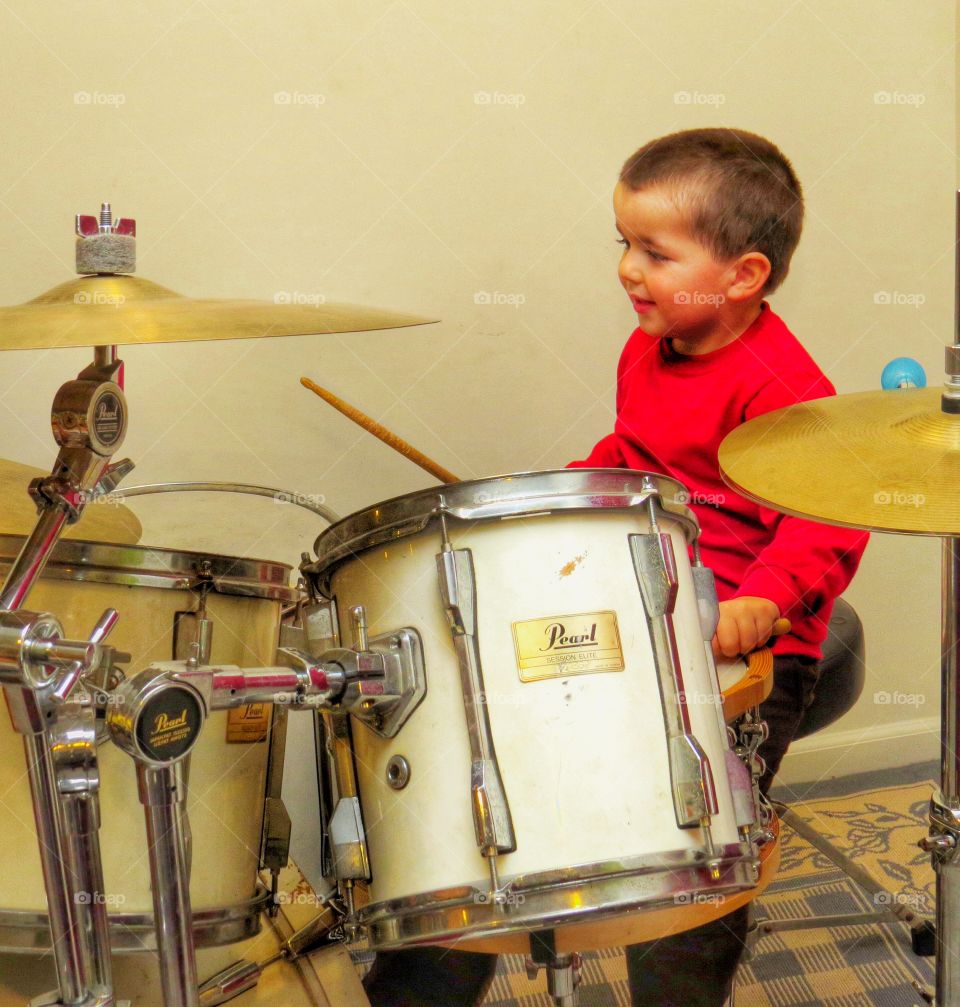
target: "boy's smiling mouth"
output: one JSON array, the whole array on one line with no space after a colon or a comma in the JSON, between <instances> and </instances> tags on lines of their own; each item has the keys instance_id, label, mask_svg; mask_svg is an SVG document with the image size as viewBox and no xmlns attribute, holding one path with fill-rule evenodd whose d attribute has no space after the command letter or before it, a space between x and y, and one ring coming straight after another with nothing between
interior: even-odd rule
<instances>
[{"instance_id":1,"label":"boy's smiling mouth","mask_svg":"<svg viewBox=\"0 0 960 1007\"><path fill-rule=\"evenodd\" d=\"M655 302L651 300L642 298L634 294L630 294L630 299L635 309L639 313L646 313L655 307Z\"/></svg>"}]
</instances>

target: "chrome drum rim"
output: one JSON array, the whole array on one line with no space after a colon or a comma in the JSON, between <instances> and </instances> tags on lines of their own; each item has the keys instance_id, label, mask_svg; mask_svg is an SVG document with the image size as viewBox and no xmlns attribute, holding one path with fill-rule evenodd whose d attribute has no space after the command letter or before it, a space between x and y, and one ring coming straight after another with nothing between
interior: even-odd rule
<instances>
[{"instance_id":1,"label":"chrome drum rim","mask_svg":"<svg viewBox=\"0 0 960 1007\"><path fill-rule=\"evenodd\" d=\"M712 875L702 851L680 850L646 856L514 877L495 896L470 886L434 891L392 901L371 904L358 910L356 918L371 950L396 949L424 943L546 929L598 921L633 911L687 905L737 894L755 888L759 877L759 860L746 845L732 844L720 850L719 878Z\"/></svg>"},{"instance_id":2,"label":"chrome drum rim","mask_svg":"<svg viewBox=\"0 0 960 1007\"><path fill-rule=\"evenodd\" d=\"M191 590L201 585L214 593L267 599L288 603L296 601L297 593L289 584L292 567L273 561L153 547L131 546L66 539L56 545L43 571L42 579L180 590ZM25 540L23 536L0 535L0 568L9 566L16 559Z\"/></svg>"},{"instance_id":3,"label":"chrome drum rim","mask_svg":"<svg viewBox=\"0 0 960 1007\"><path fill-rule=\"evenodd\" d=\"M259 885L257 892L251 899L236 905L193 911L194 939L197 947L210 947L235 943L257 935L261 928L260 915L268 909L272 901L270 891ZM46 913L26 910L0 910L0 954L47 955L51 950L49 921ZM110 912L109 917L111 949L115 955L157 950L154 914Z\"/></svg>"},{"instance_id":4,"label":"chrome drum rim","mask_svg":"<svg viewBox=\"0 0 960 1007\"><path fill-rule=\"evenodd\" d=\"M700 529L695 515L686 505L690 495L681 482L669 477L635 470L575 468L540 472L519 473L441 486L387 500L346 517L321 533L314 545L317 560L302 569L323 579L341 562L366 549L418 534L441 515L470 522L554 513L633 509L658 496L660 510L680 520L689 543L696 539Z\"/></svg>"}]
</instances>

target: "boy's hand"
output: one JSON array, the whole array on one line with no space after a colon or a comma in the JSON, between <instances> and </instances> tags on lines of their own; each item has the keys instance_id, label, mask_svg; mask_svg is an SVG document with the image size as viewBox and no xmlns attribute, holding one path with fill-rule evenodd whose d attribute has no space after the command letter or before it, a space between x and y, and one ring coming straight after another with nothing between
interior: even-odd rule
<instances>
[{"instance_id":1,"label":"boy's hand","mask_svg":"<svg viewBox=\"0 0 960 1007\"><path fill-rule=\"evenodd\" d=\"M724 601L719 603L720 619L712 643L715 658L734 658L764 645L773 633L774 627L780 616L778 606L768 599L748 596Z\"/></svg>"}]
</instances>

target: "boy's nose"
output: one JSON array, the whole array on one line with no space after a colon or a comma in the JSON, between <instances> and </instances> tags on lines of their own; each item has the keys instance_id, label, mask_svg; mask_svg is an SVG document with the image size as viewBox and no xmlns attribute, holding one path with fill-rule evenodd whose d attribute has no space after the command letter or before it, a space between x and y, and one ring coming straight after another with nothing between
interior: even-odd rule
<instances>
[{"instance_id":1,"label":"boy's nose","mask_svg":"<svg viewBox=\"0 0 960 1007\"><path fill-rule=\"evenodd\" d=\"M619 274L622 281L633 283L640 283L643 278L643 272L638 259L629 255L625 255L621 260L619 267Z\"/></svg>"}]
</instances>

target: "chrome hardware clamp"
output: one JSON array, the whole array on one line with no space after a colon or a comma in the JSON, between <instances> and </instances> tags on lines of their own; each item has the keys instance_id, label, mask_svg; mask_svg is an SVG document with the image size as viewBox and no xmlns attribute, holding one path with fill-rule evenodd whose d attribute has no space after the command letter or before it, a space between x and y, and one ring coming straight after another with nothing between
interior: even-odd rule
<instances>
[{"instance_id":1,"label":"chrome hardware clamp","mask_svg":"<svg viewBox=\"0 0 960 1007\"><path fill-rule=\"evenodd\" d=\"M385 683L390 676L423 679L423 669L394 668L404 663L404 655L334 649L316 660L288 647L277 652L287 667L247 668L201 665L194 656L186 661L158 662L120 684L116 690L117 701L107 712L107 726L115 743L135 759L140 799L146 814L155 920L166 1007L198 1007L196 960L192 929L186 837L189 829L186 811L187 786L183 767L210 711L234 708L252 703L273 703L291 710L341 708L352 714L363 708L371 692L386 701L403 699L390 694ZM363 826L357 819L361 845ZM331 834L338 834L332 821Z\"/></svg>"}]
</instances>

